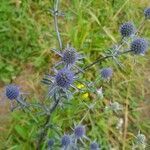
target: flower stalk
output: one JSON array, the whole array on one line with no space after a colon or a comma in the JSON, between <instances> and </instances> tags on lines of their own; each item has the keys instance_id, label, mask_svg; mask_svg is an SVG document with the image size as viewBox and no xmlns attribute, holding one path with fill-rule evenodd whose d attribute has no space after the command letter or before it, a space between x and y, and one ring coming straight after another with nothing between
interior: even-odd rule
<instances>
[{"instance_id":1,"label":"flower stalk","mask_svg":"<svg viewBox=\"0 0 150 150\"><path fill-rule=\"evenodd\" d=\"M48 129L50 125L50 122L52 114L56 109L60 101L60 98L56 99L56 94L54 94L54 102L50 110L48 115L46 116L46 120L44 124L42 125L42 129L43 129L40 134L37 142L37 148L35 149L40 150L40 146L42 143L44 139L47 134Z\"/></svg>"},{"instance_id":2,"label":"flower stalk","mask_svg":"<svg viewBox=\"0 0 150 150\"><path fill-rule=\"evenodd\" d=\"M58 42L59 44L60 50L62 50L62 42L59 30L58 25L58 12L59 14L58 8L59 4L59 0L56 0L56 5L54 2L54 8L53 9L54 13L53 11L54 21L55 31L57 35Z\"/></svg>"}]
</instances>

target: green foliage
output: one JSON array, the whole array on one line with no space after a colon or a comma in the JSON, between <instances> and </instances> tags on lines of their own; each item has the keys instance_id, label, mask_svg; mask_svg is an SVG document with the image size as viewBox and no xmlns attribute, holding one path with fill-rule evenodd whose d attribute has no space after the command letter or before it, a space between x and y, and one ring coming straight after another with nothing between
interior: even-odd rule
<instances>
[{"instance_id":1,"label":"green foliage","mask_svg":"<svg viewBox=\"0 0 150 150\"><path fill-rule=\"evenodd\" d=\"M26 64L30 63L30 65L36 66L42 66L47 64L42 62L45 62L45 56L41 55L44 50L50 45L48 41L48 37L47 33L45 33L49 30L48 23L46 17L49 18L49 16L46 12L42 7L42 4L39 2L33 2L29 0L25 1L8 1L2 0L1 2L0 11L1 15L0 16L0 36L1 38L0 43L1 41L0 48L0 70L1 74L0 76L0 80L5 82L9 82L9 80L15 78L15 77L20 71L24 69L24 64ZM35 65L34 60L38 61L39 62ZM43 23L43 18L45 19ZM47 39L45 42L46 37Z\"/></svg>"}]
</instances>

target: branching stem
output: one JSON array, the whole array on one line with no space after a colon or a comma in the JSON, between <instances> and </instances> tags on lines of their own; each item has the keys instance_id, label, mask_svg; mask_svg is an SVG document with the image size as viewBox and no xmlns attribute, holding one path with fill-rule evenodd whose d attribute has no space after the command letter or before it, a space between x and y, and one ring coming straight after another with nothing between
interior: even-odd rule
<instances>
[{"instance_id":1,"label":"branching stem","mask_svg":"<svg viewBox=\"0 0 150 150\"><path fill-rule=\"evenodd\" d=\"M56 95L54 93L54 102L50 110L49 115L46 116L46 120L42 127L43 130L41 132L39 136L37 144L37 148L35 149L40 150L40 146L42 143L44 139L47 134L48 129L49 127L52 114L56 109L59 103L60 99L61 98L56 99Z\"/></svg>"},{"instance_id":2,"label":"branching stem","mask_svg":"<svg viewBox=\"0 0 150 150\"><path fill-rule=\"evenodd\" d=\"M136 35L140 34L140 32L144 25L145 25L146 19L144 18L138 28L136 32Z\"/></svg>"},{"instance_id":3,"label":"branching stem","mask_svg":"<svg viewBox=\"0 0 150 150\"><path fill-rule=\"evenodd\" d=\"M56 94L54 94L54 102L50 110L49 109L49 113L46 117L46 120L42 127L43 130L42 131L39 136L37 143L37 148L35 149L40 150L40 147L42 143L47 135L47 132L50 125L51 117L53 113L56 109L60 101L60 98L57 99L56 96ZM54 20L55 31L56 31L58 41L60 49L61 51L63 47L62 46L62 42L58 26L58 16L59 12L58 10L59 2L61 1L57 0L54 0L53 12ZM115 56L113 55L107 55L103 57L99 56L95 61L88 65L83 68L82 70L85 71L89 69L95 65L96 64L106 60L107 59L112 58ZM135 35L138 35L140 30L144 24L145 22L145 20L144 20L139 27ZM131 52L131 50L126 51L122 52L121 52L116 55L116 57L117 57L124 54ZM118 45L122 46L123 42L123 37L118 44ZM84 73L81 71L79 71L75 74Z\"/></svg>"},{"instance_id":4,"label":"branching stem","mask_svg":"<svg viewBox=\"0 0 150 150\"><path fill-rule=\"evenodd\" d=\"M110 55L103 57L99 56L95 61L88 65L83 68L82 70L85 71L89 69L94 66L94 65L103 61L109 58L112 58L113 56L114 55ZM139 26L139 27L136 32L135 34L137 37L140 33L141 28L144 26L146 20L144 19ZM123 44L123 42L124 38L122 37L120 41L119 40L118 45L122 46ZM130 50L123 52L119 54L118 55L118 56L121 55L131 52L131 50ZM75 74L83 73L84 72L79 71Z\"/></svg>"},{"instance_id":5,"label":"branching stem","mask_svg":"<svg viewBox=\"0 0 150 150\"><path fill-rule=\"evenodd\" d=\"M109 58L113 58L113 55L108 55L104 57L99 56L95 61L88 65L83 68L82 70L85 71L89 69L98 63L99 63ZM118 56L131 52L131 50L129 50L118 54ZM81 71L78 71L76 74L76 75L80 73L85 73Z\"/></svg>"},{"instance_id":6,"label":"branching stem","mask_svg":"<svg viewBox=\"0 0 150 150\"><path fill-rule=\"evenodd\" d=\"M59 103L60 99L56 99L56 95L54 93L54 102L50 110L49 115L46 116L46 120L42 127L43 129L39 136L37 143L37 145L36 149L39 150L40 150L40 147L44 139L47 134L47 133L50 123L52 113L55 111ZM61 39L59 30L58 25L58 15L59 11L58 13L59 0L54 0L53 9L54 23L55 29L57 36L58 41L60 49L61 51L62 49L62 41Z\"/></svg>"}]
</instances>

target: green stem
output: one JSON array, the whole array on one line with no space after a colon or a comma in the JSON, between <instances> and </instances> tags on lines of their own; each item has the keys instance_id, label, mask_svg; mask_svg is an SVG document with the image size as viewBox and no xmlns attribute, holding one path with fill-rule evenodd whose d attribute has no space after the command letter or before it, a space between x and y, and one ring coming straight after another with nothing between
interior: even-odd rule
<instances>
[{"instance_id":1,"label":"green stem","mask_svg":"<svg viewBox=\"0 0 150 150\"><path fill-rule=\"evenodd\" d=\"M45 136L46 137L50 122L52 114L56 109L59 103L60 99L61 98L57 99L56 100L56 95L54 95L54 103L50 110L50 111L49 115L47 115L45 123L42 125L42 129L43 129L39 136L37 143L37 145L36 149L39 150L40 150L40 146L44 140Z\"/></svg>"},{"instance_id":2,"label":"green stem","mask_svg":"<svg viewBox=\"0 0 150 150\"><path fill-rule=\"evenodd\" d=\"M62 50L62 42L59 30L58 25L58 17L57 13L58 15L58 10L59 0L56 0L56 4L54 4L54 23L55 29L57 36L58 41L60 49Z\"/></svg>"}]
</instances>

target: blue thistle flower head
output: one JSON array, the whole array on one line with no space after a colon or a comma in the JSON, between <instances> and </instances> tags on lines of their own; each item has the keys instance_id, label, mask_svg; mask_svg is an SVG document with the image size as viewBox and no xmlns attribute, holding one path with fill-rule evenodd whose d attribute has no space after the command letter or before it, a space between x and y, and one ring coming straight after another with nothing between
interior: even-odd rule
<instances>
[{"instance_id":1,"label":"blue thistle flower head","mask_svg":"<svg viewBox=\"0 0 150 150\"><path fill-rule=\"evenodd\" d=\"M75 127L74 132L75 137L78 139L79 139L85 136L85 127L81 125L77 125L79 126Z\"/></svg>"},{"instance_id":2,"label":"blue thistle flower head","mask_svg":"<svg viewBox=\"0 0 150 150\"><path fill-rule=\"evenodd\" d=\"M113 72L112 68L103 68L101 71L101 76L103 79L107 79L106 80L111 78L113 74Z\"/></svg>"},{"instance_id":3,"label":"blue thistle flower head","mask_svg":"<svg viewBox=\"0 0 150 150\"><path fill-rule=\"evenodd\" d=\"M59 70L55 78L57 86L59 86L63 88L67 88L73 83L74 79L74 73L70 70L66 68L62 68L64 69Z\"/></svg>"},{"instance_id":4,"label":"blue thistle flower head","mask_svg":"<svg viewBox=\"0 0 150 150\"><path fill-rule=\"evenodd\" d=\"M123 38L124 37L129 37L134 34L135 34L135 28L134 24L130 22L125 22L127 23L122 24L120 28L120 32Z\"/></svg>"},{"instance_id":5,"label":"blue thistle flower head","mask_svg":"<svg viewBox=\"0 0 150 150\"><path fill-rule=\"evenodd\" d=\"M78 56L76 52L76 49L72 47L67 47L64 51L62 55L62 60L65 64L70 65L76 64L75 63L78 58Z\"/></svg>"},{"instance_id":6,"label":"blue thistle flower head","mask_svg":"<svg viewBox=\"0 0 150 150\"><path fill-rule=\"evenodd\" d=\"M71 137L68 135L64 135L61 140L61 145L66 147L70 145L71 143Z\"/></svg>"},{"instance_id":7,"label":"blue thistle flower head","mask_svg":"<svg viewBox=\"0 0 150 150\"><path fill-rule=\"evenodd\" d=\"M150 19L150 8L146 8L144 11L144 14L146 19Z\"/></svg>"},{"instance_id":8,"label":"blue thistle flower head","mask_svg":"<svg viewBox=\"0 0 150 150\"><path fill-rule=\"evenodd\" d=\"M146 40L142 38L138 38L134 40L133 41L130 46L131 51L135 54L145 54L146 51L148 47L148 44Z\"/></svg>"},{"instance_id":9,"label":"blue thistle flower head","mask_svg":"<svg viewBox=\"0 0 150 150\"><path fill-rule=\"evenodd\" d=\"M99 149L99 145L95 142L94 142L90 144L90 150L98 150Z\"/></svg>"},{"instance_id":10,"label":"blue thistle flower head","mask_svg":"<svg viewBox=\"0 0 150 150\"><path fill-rule=\"evenodd\" d=\"M54 144L54 140L53 139L49 139L48 142L48 147L52 147Z\"/></svg>"},{"instance_id":11,"label":"blue thistle flower head","mask_svg":"<svg viewBox=\"0 0 150 150\"><path fill-rule=\"evenodd\" d=\"M18 99L16 98L19 96L20 92L19 87L16 85L11 84L7 86L6 87L5 91L6 97L10 100Z\"/></svg>"},{"instance_id":12,"label":"blue thistle flower head","mask_svg":"<svg viewBox=\"0 0 150 150\"><path fill-rule=\"evenodd\" d=\"M79 62L79 60L83 59L83 58L82 54L78 53L75 48L71 46L70 46L68 43L66 47L63 51L59 51L55 49L51 49L61 57L61 61L55 64L55 66L58 66L64 64L62 65L66 65L64 66L68 68L76 67L74 68L78 69L76 68L81 69L75 64Z\"/></svg>"}]
</instances>

